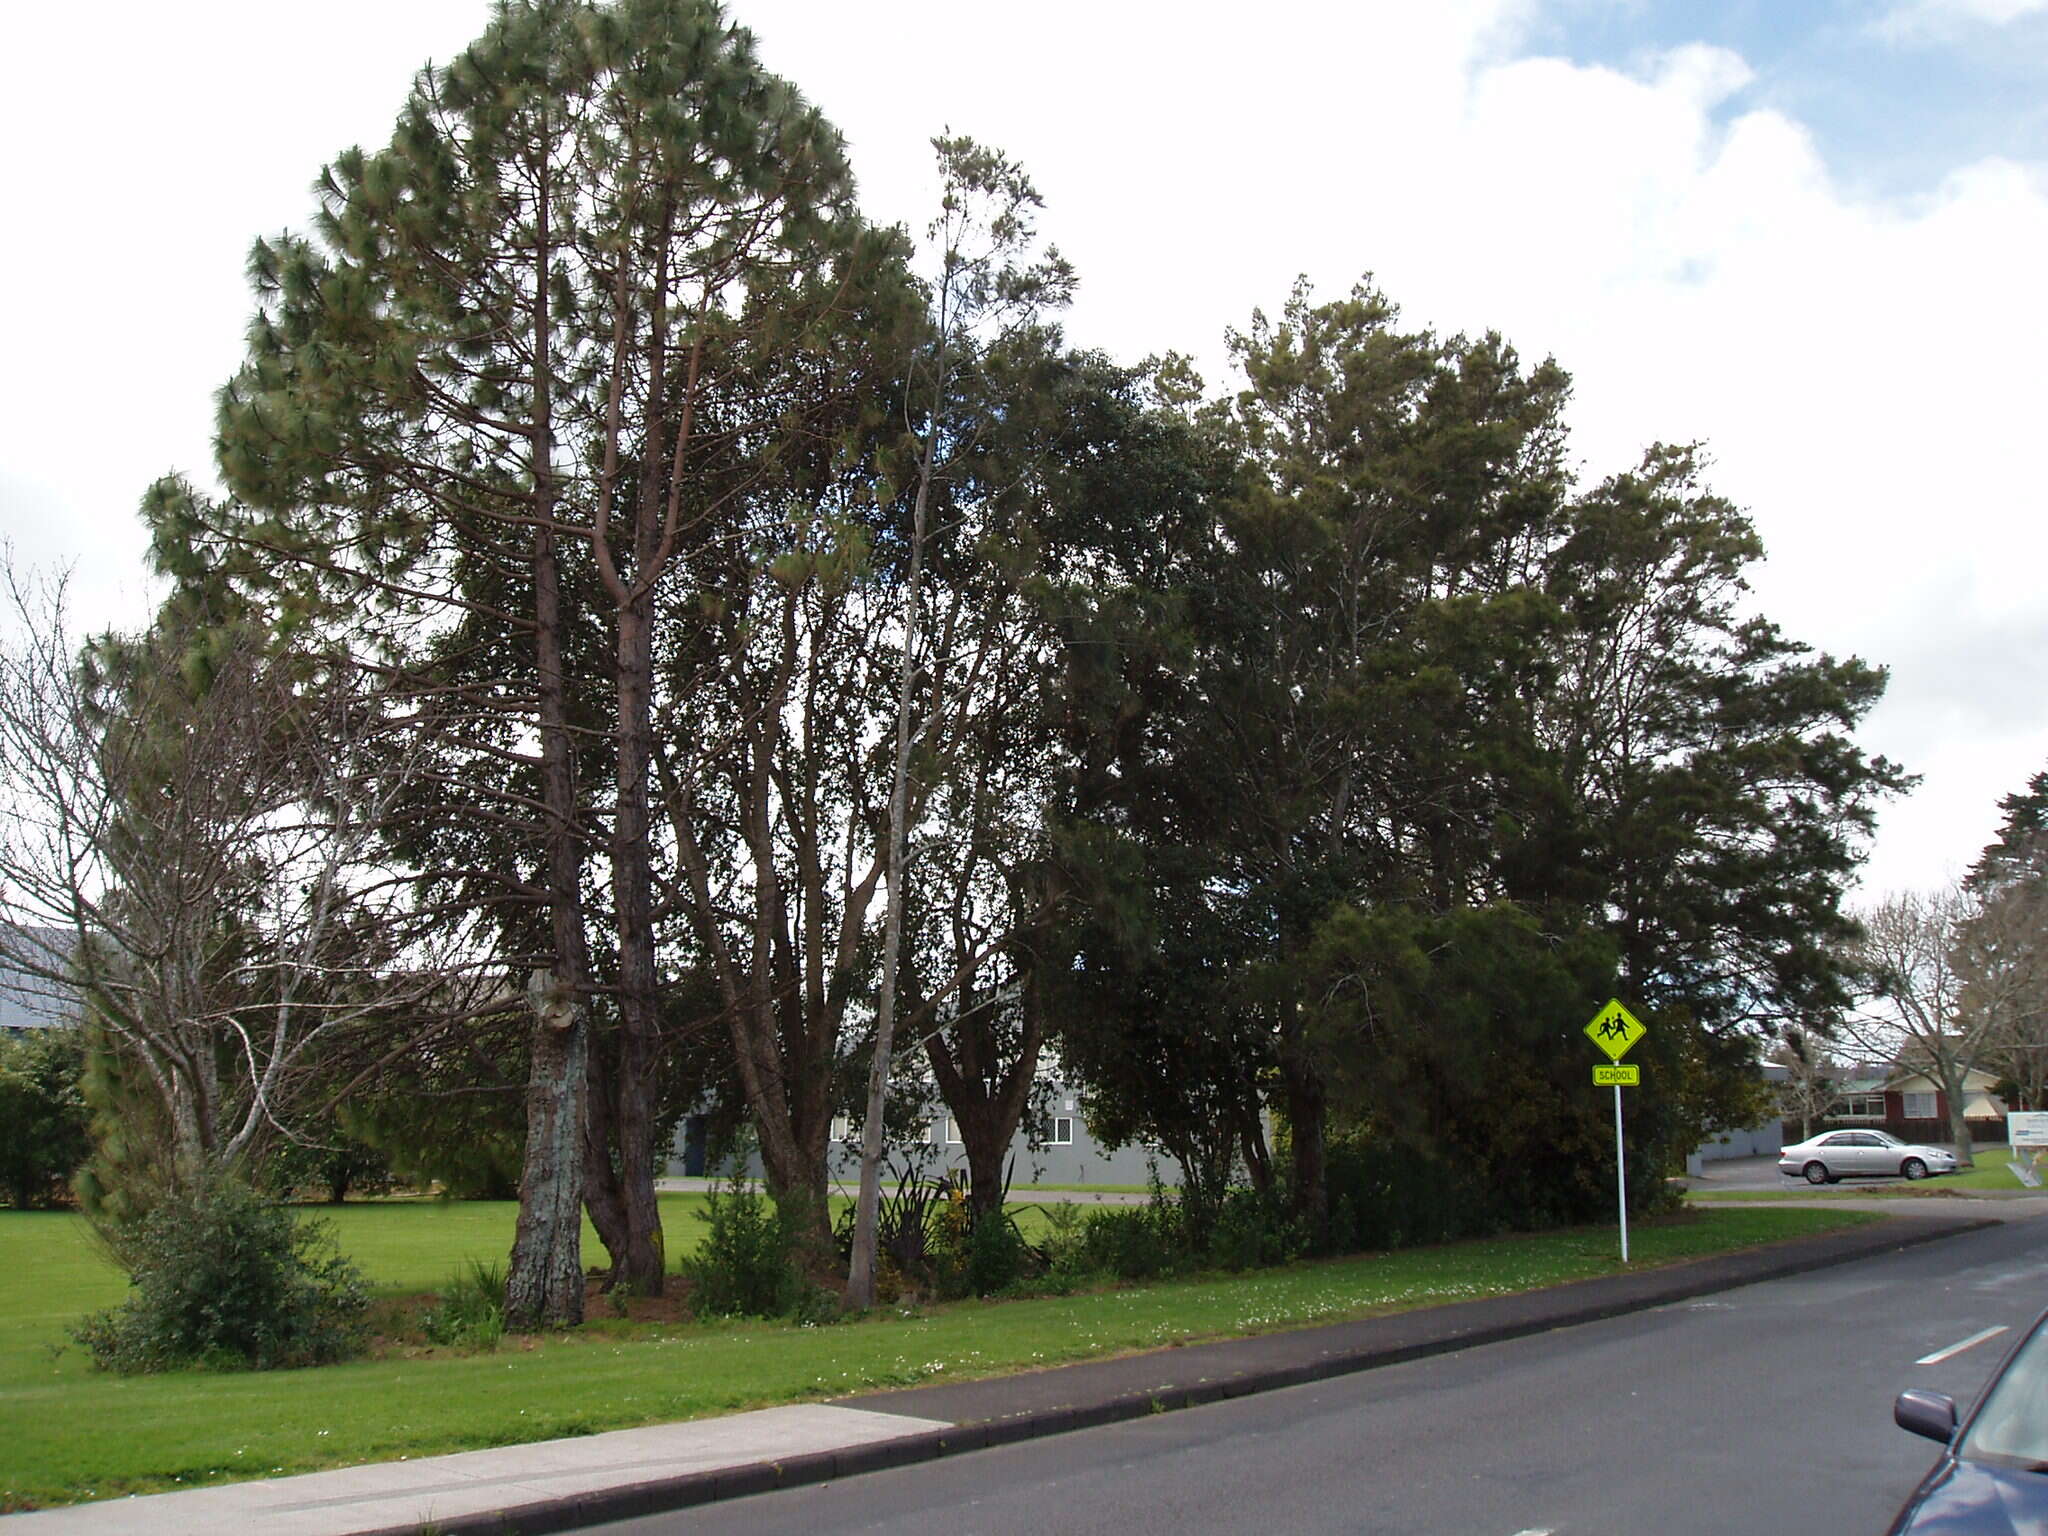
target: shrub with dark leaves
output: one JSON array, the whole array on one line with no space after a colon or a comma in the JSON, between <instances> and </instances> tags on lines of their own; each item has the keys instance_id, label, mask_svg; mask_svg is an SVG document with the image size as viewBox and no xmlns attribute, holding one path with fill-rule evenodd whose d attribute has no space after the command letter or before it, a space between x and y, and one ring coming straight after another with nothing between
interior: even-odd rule
<instances>
[{"instance_id":1,"label":"shrub with dark leaves","mask_svg":"<svg viewBox=\"0 0 2048 1536\"><path fill-rule=\"evenodd\" d=\"M701 1316L781 1317L795 1311L805 1292L804 1278L794 1255L794 1223L778 1211L773 1201L750 1185L737 1161L723 1188L712 1188L700 1216L710 1227L697 1252L683 1261L682 1270L691 1285L691 1308Z\"/></svg>"},{"instance_id":2,"label":"shrub with dark leaves","mask_svg":"<svg viewBox=\"0 0 2048 1536\"><path fill-rule=\"evenodd\" d=\"M131 1295L120 1306L85 1317L70 1330L100 1368L131 1374L190 1367L267 1369L329 1363L353 1357L365 1348L367 1295L361 1273L335 1250L327 1224L308 1220L236 1183L221 1180L190 1194L167 1197L122 1236L121 1249L131 1264Z\"/></svg>"}]
</instances>

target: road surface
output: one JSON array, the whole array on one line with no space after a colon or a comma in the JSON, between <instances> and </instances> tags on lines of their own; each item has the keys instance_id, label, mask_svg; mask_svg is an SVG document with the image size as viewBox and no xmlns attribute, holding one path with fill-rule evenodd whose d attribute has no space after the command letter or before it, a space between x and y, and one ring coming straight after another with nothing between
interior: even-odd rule
<instances>
[{"instance_id":1,"label":"road surface","mask_svg":"<svg viewBox=\"0 0 2048 1536\"><path fill-rule=\"evenodd\" d=\"M2025 1220L1867 1261L1622 1318L1296 1388L842 1481L604 1526L605 1536L831 1536L842 1533L1188 1536L1203 1531L1269 1536L1716 1536L1751 1530L1833 1536L1880 1532L1937 1450L1891 1425L1891 1399L1907 1385L1946 1391L1967 1404L2010 1340L2048 1301L2048 1221Z\"/></svg>"}]
</instances>

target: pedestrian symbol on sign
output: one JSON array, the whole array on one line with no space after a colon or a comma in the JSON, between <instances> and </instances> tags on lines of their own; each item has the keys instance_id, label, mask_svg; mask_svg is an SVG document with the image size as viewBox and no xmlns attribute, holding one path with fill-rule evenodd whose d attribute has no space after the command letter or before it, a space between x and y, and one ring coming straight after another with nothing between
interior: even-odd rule
<instances>
[{"instance_id":1,"label":"pedestrian symbol on sign","mask_svg":"<svg viewBox=\"0 0 2048 1536\"><path fill-rule=\"evenodd\" d=\"M1619 1062L1648 1031L1618 1000L1611 1000L1585 1028L1585 1033L1612 1061Z\"/></svg>"}]
</instances>

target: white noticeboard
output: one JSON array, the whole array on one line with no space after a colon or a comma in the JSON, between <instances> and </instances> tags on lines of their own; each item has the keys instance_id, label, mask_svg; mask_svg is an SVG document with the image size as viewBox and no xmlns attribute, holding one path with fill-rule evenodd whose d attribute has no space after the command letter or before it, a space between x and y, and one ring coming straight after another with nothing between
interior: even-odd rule
<instances>
[{"instance_id":1,"label":"white noticeboard","mask_svg":"<svg viewBox=\"0 0 2048 1536\"><path fill-rule=\"evenodd\" d=\"M2013 1149L2030 1148L2048 1148L2048 1111L2008 1112L2007 1119L2009 1144Z\"/></svg>"}]
</instances>

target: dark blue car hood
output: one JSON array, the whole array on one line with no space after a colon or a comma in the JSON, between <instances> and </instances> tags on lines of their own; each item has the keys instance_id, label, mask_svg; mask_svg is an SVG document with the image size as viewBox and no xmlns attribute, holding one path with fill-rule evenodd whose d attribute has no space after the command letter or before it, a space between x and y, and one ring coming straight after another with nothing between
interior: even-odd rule
<instances>
[{"instance_id":1,"label":"dark blue car hood","mask_svg":"<svg viewBox=\"0 0 2048 1536\"><path fill-rule=\"evenodd\" d=\"M1967 1462L1951 1462L1932 1475L1892 1529L1894 1536L2048 1536L2048 1474Z\"/></svg>"}]
</instances>

